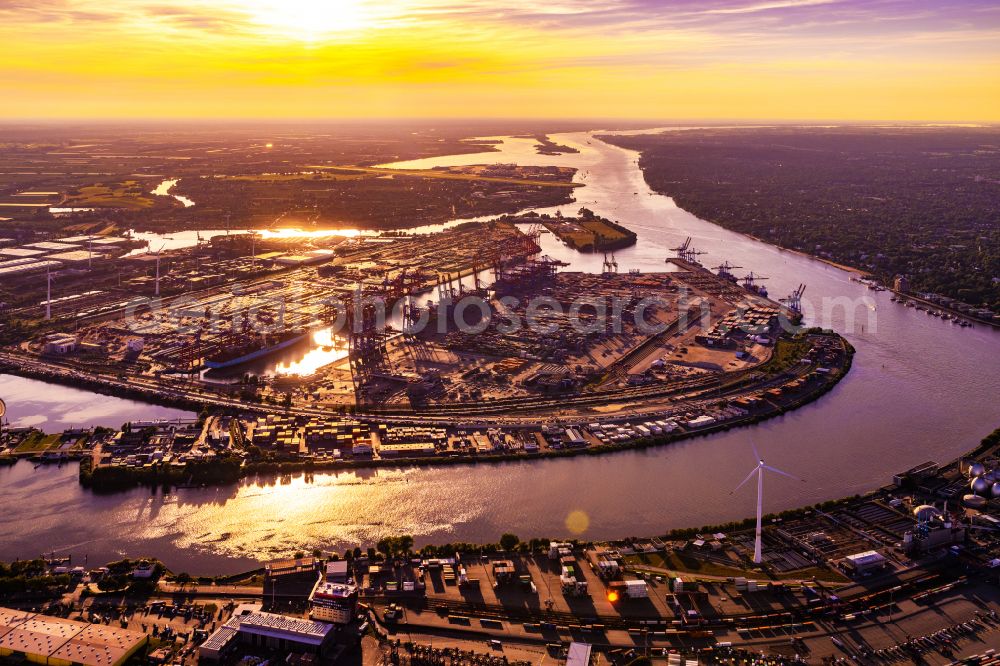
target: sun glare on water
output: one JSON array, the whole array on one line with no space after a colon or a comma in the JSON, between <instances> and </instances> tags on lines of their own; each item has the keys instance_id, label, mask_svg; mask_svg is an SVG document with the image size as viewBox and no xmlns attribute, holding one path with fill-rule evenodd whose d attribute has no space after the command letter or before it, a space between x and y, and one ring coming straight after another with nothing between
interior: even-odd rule
<instances>
[{"instance_id":1,"label":"sun glare on water","mask_svg":"<svg viewBox=\"0 0 1000 666\"><path fill-rule=\"evenodd\" d=\"M241 9L247 13L249 20L265 31L277 36L309 42L354 35L371 27L371 16L363 0L240 0Z\"/></svg>"}]
</instances>

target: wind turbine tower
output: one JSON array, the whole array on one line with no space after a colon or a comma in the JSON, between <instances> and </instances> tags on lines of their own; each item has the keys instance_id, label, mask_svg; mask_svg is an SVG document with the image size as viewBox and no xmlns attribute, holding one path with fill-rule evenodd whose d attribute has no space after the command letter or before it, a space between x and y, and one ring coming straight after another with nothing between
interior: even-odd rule
<instances>
[{"instance_id":1,"label":"wind turbine tower","mask_svg":"<svg viewBox=\"0 0 1000 666\"><path fill-rule=\"evenodd\" d=\"M766 464L759 454L755 445L751 442L755 457L758 461L757 465L747 476L730 494L734 493L745 484L756 474L757 478L756 530L755 535L754 563L758 565L762 563L762 517L764 472L768 471L796 480L804 482L804 480Z\"/></svg>"},{"instance_id":2,"label":"wind turbine tower","mask_svg":"<svg viewBox=\"0 0 1000 666\"><path fill-rule=\"evenodd\" d=\"M164 243L160 248L155 254L156 258L156 267L155 290L155 295L158 296L160 295L160 255L165 245Z\"/></svg>"},{"instance_id":3,"label":"wind turbine tower","mask_svg":"<svg viewBox=\"0 0 1000 666\"><path fill-rule=\"evenodd\" d=\"M50 321L51 317L51 284L52 282L51 269L47 267L47 291L46 310L46 314L45 319Z\"/></svg>"}]
</instances>

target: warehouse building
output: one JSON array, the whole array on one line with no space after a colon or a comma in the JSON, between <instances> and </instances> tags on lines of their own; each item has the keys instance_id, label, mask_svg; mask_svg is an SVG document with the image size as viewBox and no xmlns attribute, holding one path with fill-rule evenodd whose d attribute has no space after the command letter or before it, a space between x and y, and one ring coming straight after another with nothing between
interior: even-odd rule
<instances>
[{"instance_id":1,"label":"warehouse building","mask_svg":"<svg viewBox=\"0 0 1000 666\"><path fill-rule=\"evenodd\" d=\"M24 246L28 248L48 251L53 252L67 252L81 249L80 245L46 241L46 242L31 243Z\"/></svg>"},{"instance_id":2,"label":"warehouse building","mask_svg":"<svg viewBox=\"0 0 1000 666\"><path fill-rule=\"evenodd\" d=\"M860 575L884 570L887 564L886 558L876 551L867 551L849 555L844 558L844 564L848 570L856 575Z\"/></svg>"},{"instance_id":3,"label":"warehouse building","mask_svg":"<svg viewBox=\"0 0 1000 666\"><path fill-rule=\"evenodd\" d=\"M46 336L43 348L43 354L50 355L64 355L72 353L77 350L79 343L77 336L66 333L54 333Z\"/></svg>"},{"instance_id":4,"label":"warehouse building","mask_svg":"<svg viewBox=\"0 0 1000 666\"><path fill-rule=\"evenodd\" d=\"M294 652L304 652L322 657L328 654L336 632L331 624L260 611L260 605L246 604L237 607L232 618L210 636L199 648L200 659L218 661L237 651L240 646L261 651Z\"/></svg>"},{"instance_id":5,"label":"warehouse building","mask_svg":"<svg viewBox=\"0 0 1000 666\"><path fill-rule=\"evenodd\" d=\"M58 270L62 268L62 264L56 261L40 260L33 258L20 258L22 259L0 260L0 277L11 277L34 273L43 272L49 270Z\"/></svg>"},{"instance_id":6,"label":"warehouse building","mask_svg":"<svg viewBox=\"0 0 1000 666\"><path fill-rule=\"evenodd\" d=\"M102 260L104 256L96 252L91 252L87 250L76 250L74 251L63 252L48 255L47 259L58 261L68 266L79 267L86 265L92 261L97 261Z\"/></svg>"},{"instance_id":7,"label":"warehouse building","mask_svg":"<svg viewBox=\"0 0 1000 666\"><path fill-rule=\"evenodd\" d=\"M74 245L78 245L100 238L99 236L89 235L82 235L56 239L52 242Z\"/></svg>"},{"instance_id":8,"label":"warehouse building","mask_svg":"<svg viewBox=\"0 0 1000 666\"><path fill-rule=\"evenodd\" d=\"M410 443L384 443L380 445L379 453L381 458L403 458L432 456L436 454L437 450L432 442L414 442Z\"/></svg>"},{"instance_id":9,"label":"warehouse building","mask_svg":"<svg viewBox=\"0 0 1000 666\"><path fill-rule=\"evenodd\" d=\"M302 557L300 558L293 558L276 560L265 563L264 568L266 577L278 577L292 575L302 575L307 577L311 580L314 579L319 567L319 561L314 557Z\"/></svg>"},{"instance_id":10,"label":"warehouse building","mask_svg":"<svg viewBox=\"0 0 1000 666\"><path fill-rule=\"evenodd\" d=\"M110 626L98 625L4 608L0 608L0 657L54 666L121 666L147 644L147 637L144 633Z\"/></svg>"},{"instance_id":11,"label":"warehouse building","mask_svg":"<svg viewBox=\"0 0 1000 666\"><path fill-rule=\"evenodd\" d=\"M43 250L34 249L23 247L12 247L8 248L0 249L0 256L11 258L24 258L39 257L47 253Z\"/></svg>"}]
</instances>

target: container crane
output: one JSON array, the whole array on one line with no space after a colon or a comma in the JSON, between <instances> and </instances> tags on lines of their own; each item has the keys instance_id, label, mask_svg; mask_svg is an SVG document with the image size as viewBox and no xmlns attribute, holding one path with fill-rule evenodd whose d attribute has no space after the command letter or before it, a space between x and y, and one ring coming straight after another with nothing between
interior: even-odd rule
<instances>
[{"instance_id":1,"label":"container crane","mask_svg":"<svg viewBox=\"0 0 1000 666\"><path fill-rule=\"evenodd\" d=\"M693 247L689 247L685 254L683 258L689 262L693 264L700 264L697 258L698 256L706 254L706 252L694 249Z\"/></svg>"},{"instance_id":2,"label":"container crane","mask_svg":"<svg viewBox=\"0 0 1000 666\"><path fill-rule=\"evenodd\" d=\"M677 253L676 257L684 259L691 243L692 239L689 235L681 245L669 249ZM665 261L669 263L670 257Z\"/></svg>"},{"instance_id":3,"label":"container crane","mask_svg":"<svg viewBox=\"0 0 1000 666\"><path fill-rule=\"evenodd\" d=\"M603 266L602 270L605 275L612 274L616 274L618 271L618 265L613 253L609 257L607 253L604 254Z\"/></svg>"},{"instance_id":4,"label":"container crane","mask_svg":"<svg viewBox=\"0 0 1000 666\"><path fill-rule=\"evenodd\" d=\"M806 284L800 284L796 290L792 292L789 296L780 300L788 306L793 311L797 313L801 313L801 298L806 287Z\"/></svg>"},{"instance_id":5,"label":"container crane","mask_svg":"<svg viewBox=\"0 0 1000 666\"><path fill-rule=\"evenodd\" d=\"M767 280L770 278L754 274L752 271L742 278L743 282L743 286L746 290L767 297L767 290L762 285L758 285L757 282Z\"/></svg>"},{"instance_id":6,"label":"container crane","mask_svg":"<svg viewBox=\"0 0 1000 666\"><path fill-rule=\"evenodd\" d=\"M743 267L730 264L727 260L720 265L711 269L717 271L718 276L733 282L737 282L737 278L733 272L734 271Z\"/></svg>"}]
</instances>

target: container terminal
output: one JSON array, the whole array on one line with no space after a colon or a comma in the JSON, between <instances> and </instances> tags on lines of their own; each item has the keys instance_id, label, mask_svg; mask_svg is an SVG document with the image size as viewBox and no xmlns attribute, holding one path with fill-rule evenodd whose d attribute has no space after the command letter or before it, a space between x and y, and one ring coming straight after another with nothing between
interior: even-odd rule
<instances>
[{"instance_id":1,"label":"container terminal","mask_svg":"<svg viewBox=\"0 0 1000 666\"><path fill-rule=\"evenodd\" d=\"M539 251L540 224L503 219L465 224L430 235L393 234L381 237L270 238L257 234L226 234L181 250L130 250L113 259L89 257L90 267L41 274L46 300L7 309L7 321L33 321L31 331L8 331L25 338L0 351L0 360L9 371L208 412L223 426L182 437L127 438L128 445L91 446L94 478L183 478L184 465L217 455L236 458L243 470L262 460L341 466L492 460L606 451L660 443L752 423L797 407L826 393L849 369L852 350L838 335L799 326L796 302L772 301L748 279L742 286L729 271L704 268L688 240L658 273L620 272L610 260L601 274L569 272ZM30 442L14 454L56 460L80 456L75 444ZM123 287L102 288L110 275ZM38 280L25 275L26 288Z\"/></svg>"}]
</instances>

